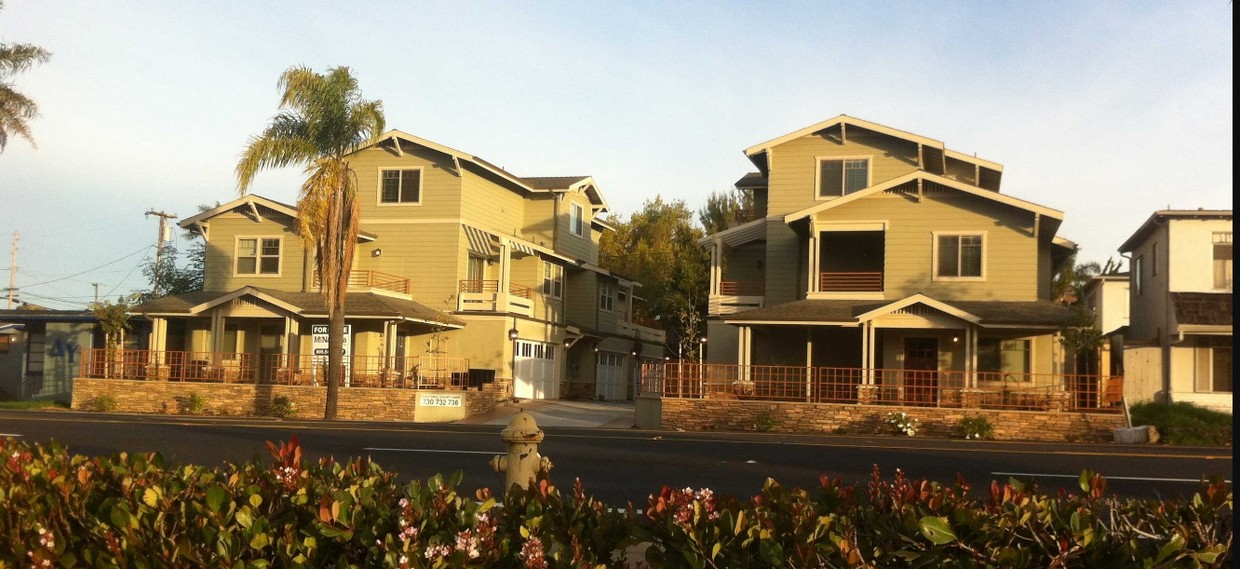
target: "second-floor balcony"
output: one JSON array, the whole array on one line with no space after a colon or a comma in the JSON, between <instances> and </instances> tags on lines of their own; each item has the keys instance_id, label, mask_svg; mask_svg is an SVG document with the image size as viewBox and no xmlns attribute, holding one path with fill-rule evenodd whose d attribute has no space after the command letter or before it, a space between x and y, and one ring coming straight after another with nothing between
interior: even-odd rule
<instances>
[{"instance_id":1,"label":"second-floor balcony","mask_svg":"<svg viewBox=\"0 0 1240 569\"><path fill-rule=\"evenodd\" d=\"M623 335L632 337L636 339L662 343L666 341L666 335L665 331L658 327L658 323L646 320L634 315L631 317L627 312L621 311L617 311L617 325L619 333Z\"/></svg>"},{"instance_id":2,"label":"second-floor balcony","mask_svg":"<svg viewBox=\"0 0 1240 569\"><path fill-rule=\"evenodd\" d=\"M377 288L409 295L410 289L410 283L409 279L396 275L376 271L360 270L354 270L349 273L347 287L352 290ZM314 287L321 288L321 281L316 271L314 278Z\"/></svg>"},{"instance_id":3,"label":"second-floor balcony","mask_svg":"<svg viewBox=\"0 0 1240 569\"><path fill-rule=\"evenodd\" d=\"M532 316L534 307L533 302L533 289L527 286L511 283L501 292L500 280L460 280L458 289L457 311L505 312Z\"/></svg>"},{"instance_id":4,"label":"second-floor balcony","mask_svg":"<svg viewBox=\"0 0 1240 569\"><path fill-rule=\"evenodd\" d=\"M717 293L709 297L708 314L713 315L724 315L762 306L765 293L765 283L760 280L720 280Z\"/></svg>"},{"instance_id":5,"label":"second-floor balcony","mask_svg":"<svg viewBox=\"0 0 1240 569\"><path fill-rule=\"evenodd\" d=\"M819 288L820 292L882 292L884 288L884 276L882 272L820 272Z\"/></svg>"}]
</instances>

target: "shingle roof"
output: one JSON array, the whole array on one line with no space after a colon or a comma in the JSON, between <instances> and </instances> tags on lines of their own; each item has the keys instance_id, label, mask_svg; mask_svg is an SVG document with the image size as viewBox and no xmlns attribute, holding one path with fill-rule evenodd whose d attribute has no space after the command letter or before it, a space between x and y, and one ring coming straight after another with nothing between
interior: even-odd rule
<instances>
[{"instance_id":1,"label":"shingle roof","mask_svg":"<svg viewBox=\"0 0 1240 569\"><path fill-rule=\"evenodd\" d=\"M390 316L430 322L438 322L455 326L464 326L465 322L459 318L427 306L419 302L367 292L346 293L345 304L345 314L355 316ZM199 291L156 299L135 307L133 311L140 313L188 313L189 309L232 293ZM254 287L249 288L300 309L303 316L327 316L327 307L321 294L314 292L294 292Z\"/></svg>"},{"instance_id":2,"label":"shingle roof","mask_svg":"<svg viewBox=\"0 0 1240 569\"><path fill-rule=\"evenodd\" d=\"M767 178L758 172L747 173L735 182L734 186L738 188L758 188L767 187L768 183Z\"/></svg>"},{"instance_id":3,"label":"shingle roof","mask_svg":"<svg viewBox=\"0 0 1240 569\"><path fill-rule=\"evenodd\" d=\"M64 310L48 309L32 310L2 309L0 313L0 322L55 321L88 322L96 321L94 314L88 310Z\"/></svg>"},{"instance_id":4,"label":"shingle roof","mask_svg":"<svg viewBox=\"0 0 1240 569\"><path fill-rule=\"evenodd\" d=\"M856 322L858 316L891 304L891 301L847 300L800 300L787 303L749 310L725 317L728 322ZM1069 320L1070 310L1062 304L1050 301L1009 302L1005 301L952 301L944 303L977 316L983 326L994 325L1058 326Z\"/></svg>"},{"instance_id":5,"label":"shingle roof","mask_svg":"<svg viewBox=\"0 0 1240 569\"><path fill-rule=\"evenodd\" d=\"M582 181L590 176L550 176L548 177L522 177L521 180L532 187L539 189L565 189L573 184Z\"/></svg>"},{"instance_id":6,"label":"shingle roof","mask_svg":"<svg viewBox=\"0 0 1240 569\"><path fill-rule=\"evenodd\" d=\"M1191 292L1189 293L1171 293L1177 324L1182 325L1232 326L1232 293L1207 293Z\"/></svg>"}]
</instances>

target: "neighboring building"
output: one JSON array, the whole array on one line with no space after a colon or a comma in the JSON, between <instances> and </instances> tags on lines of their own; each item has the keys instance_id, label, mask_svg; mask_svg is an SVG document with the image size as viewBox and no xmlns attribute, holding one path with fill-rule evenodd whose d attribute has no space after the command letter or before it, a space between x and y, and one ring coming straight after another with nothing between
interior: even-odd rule
<instances>
[{"instance_id":1,"label":"neighboring building","mask_svg":"<svg viewBox=\"0 0 1240 569\"><path fill-rule=\"evenodd\" d=\"M1093 276L1085 286L1083 302L1085 307L1093 316L1095 326L1108 341L1099 352L1098 369L1112 375L1123 375L1123 346L1122 339L1129 323L1129 276L1126 272ZM1133 389L1130 382L1125 389Z\"/></svg>"},{"instance_id":2,"label":"neighboring building","mask_svg":"<svg viewBox=\"0 0 1240 569\"><path fill-rule=\"evenodd\" d=\"M96 317L89 311L48 310L23 310L0 310L0 400L49 400L70 401L73 377L78 374L86 350L103 345L102 333L98 330Z\"/></svg>"},{"instance_id":3,"label":"neighboring building","mask_svg":"<svg viewBox=\"0 0 1240 569\"><path fill-rule=\"evenodd\" d=\"M1131 323L1125 336L1125 370L1133 385L1143 387L1133 395L1136 400L1185 401L1229 412L1233 408L1232 333L1232 210L1163 210L1154 212L1118 250L1130 256L1130 299Z\"/></svg>"},{"instance_id":4,"label":"neighboring building","mask_svg":"<svg viewBox=\"0 0 1240 569\"><path fill-rule=\"evenodd\" d=\"M1102 378L1071 379L1057 331L1068 320L1069 310L1051 297L1053 276L1072 258L1076 245L1057 235L1065 216L1061 211L1000 193L1003 165L944 147L944 142L843 115L745 149L745 154L758 170L742 176L735 187L751 195L755 219L701 239L711 252L707 361L717 364L737 364L737 384L747 386L758 374L779 379L788 399L855 401L862 386L871 386L880 402L948 405L964 391L1072 389L1085 394L1071 403L1077 406L1097 405Z\"/></svg>"},{"instance_id":5,"label":"neighboring building","mask_svg":"<svg viewBox=\"0 0 1240 569\"><path fill-rule=\"evenodd\" d=\"M640 359L662 359L664 332L632 322L635 282L598 267L598 241L609 227L601 218L608 205L591 176L520 178L478 157L398 131L390 131L376 144L357 151L348 158L357 175L361 233L346 298L350 385L439 385L511 378L513 395L521 398L600 397L613 400L630 397ZM250 194L180 222L181 227L201 234L207 243L205 291L156 299L134 310L152 319L155 372L173 377L204 373L280 382L319 383L324 348L314 329L326 325L326 310L314 272L314 255L296 234L296 207Z\"/></svg>"}]
</instances>

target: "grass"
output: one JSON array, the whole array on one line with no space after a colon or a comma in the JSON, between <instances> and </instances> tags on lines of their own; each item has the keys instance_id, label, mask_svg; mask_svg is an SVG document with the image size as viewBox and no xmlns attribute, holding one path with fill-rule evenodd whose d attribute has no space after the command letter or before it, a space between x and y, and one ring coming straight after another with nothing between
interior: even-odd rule
<instances>
[{"instance_id":1,"label":"grass","mask_svg":"<svg viewBox=\"0 0 1240 569\"><path fill-rule=\"evenodd\" d=\"M1157 428L1162 442L1177 445L1206 446L1232 446L1232 415L1204 408L1190 403L1180 402L1169 404L1148 402L1134 405L1131 409L1131 413L1133 425L1152 425Z\"/></svg>"},{"instance_id":2,"label":"grass","mask_svg":"<svg viewBox=\"0 0 1240 569\"><path fill-rule=\"evenodd\" d=\"M60 401L53 401L41 400L39 401L0 401L0 410L25 410L47 408L69 408L68 404Z\"/></svg>"}]
</instances>

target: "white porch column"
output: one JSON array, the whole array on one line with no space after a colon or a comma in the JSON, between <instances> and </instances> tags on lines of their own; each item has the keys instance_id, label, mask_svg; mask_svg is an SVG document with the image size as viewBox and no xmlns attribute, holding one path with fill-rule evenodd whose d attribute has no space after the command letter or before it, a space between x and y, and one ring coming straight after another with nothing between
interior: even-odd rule
<instances>
[{"instance_id":1,"label":"white porch column","mask_svg":"<svg viewBox=\"0 0 1240 569\"><path fill-rule=\"evenodd\" d=\"M977 373L978 343L979 330L973 325L967 327L967 336L966 355L969 372L969 387L976 389L978 385Z\"/></svg>"},{"instance_id":2,"label":"white porch column","mask_svg":"<svg viewBox=\"0 0 1240 569\"><path fill-rule=\"evenodd\" d=\"M157 317L152 319L152 325L151 332L148 339L148 344L150 352L150 364L160 365L164 363L167 337L167 320L164 318Z\"/></svg>"},{"instance_id":3,"label":"white porch column","mask_svg":"<svg viewBox=\"0 0 1240 569\"><path fill-rule=\"evenodd\" d=\"M810 234L808 246L809 256L807 267L808 276L807 291L812 292L819 292L821 281L819 264L820 254L820 241L815 224L811 222L810 227Z\"/></svg>"},{"instance_id":4,"label":"white porch column","mask_svg":"<svg viewBox=\"0 0 1240 569\"><path fill-rule=\"evenodd\" d=\"M508 297L510 292L511 272L511 246L508 240L501 238L499 248L500 272L495 303L495 310L499 312L507 312L509 309Z\"/></svg>"},{"instance_id":5,"label":"white porch column","mask_svg":"<svg viewBox=\"0 0 1240 569\"><path fill-rule=\"evenodd\" d=\"M864 322L860 324L861 343L860 366L862 369L862 384L868 385L872 384L871 370L869 368L869 358L870 348L869 343L870 339L869 334L869 324Z\"/></svg>"},{"instance_id":6,"label":"white porch column","mask_svg":"<svg viewBox=\"0 0 1240 569\"><path fill-rule=\"evenodd\" d=\"M812 335L813 331L813 327L809 325L806 330L806 402L811 402L813 397L813 374L814 370L813 363L813 340Z\"/></svg>"},{"instance_id":7,"label":"white porch column","mask_svg":"<svg viewBox=\"0 0 1240 569\"><path fill-rule=\"evenodd\" d=\"M868 384L875 384L875 367L876 369L875 354L876 332L872 322L866 325L867 335L866 348L867 346L866 363Z\"/></svg>"},{"instance_id":8,"label":"white porch column","mask_svg":"<svg viewBox=\"0 0 1240 569\"><path fill-rule=\"evenodd\" d=\"M223 344L225 324L222 312L218 308L212 311L211 322L211 352L217 354L223 351ZM213 359L217 357L213 355Z\"/></svg>"},{"instance_id":9,"label":"white porch column","mask_svg":"<svg viewBox=\"0 0 1240 569\"><path fill-rule=\"evenodd\" d=\"M717 240L712 242L710 249L711 257L709 295L719 295L721 290L721 283L722 277L721 266L721 257L722 255L720 242Z\"/></svg>"}]
</instances>

